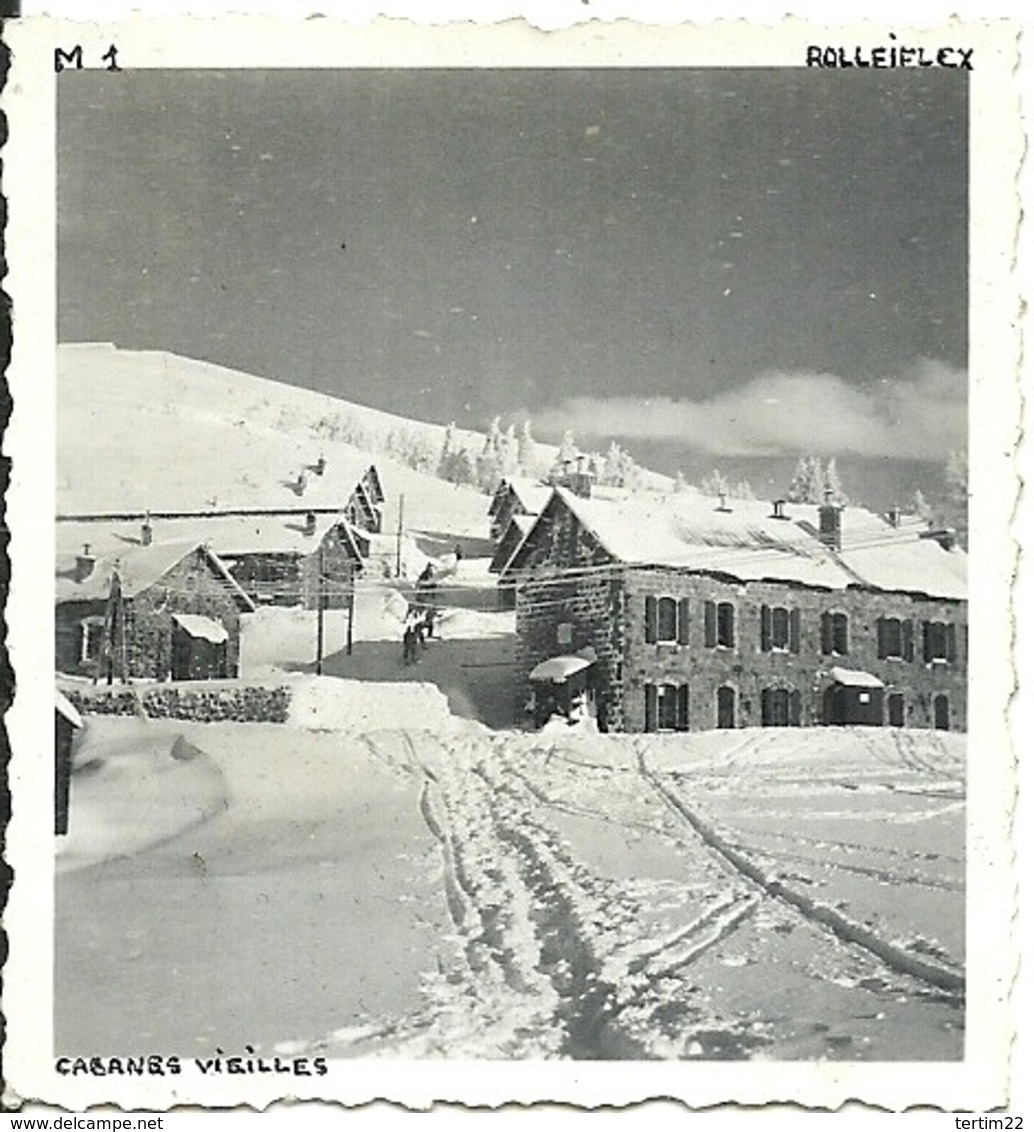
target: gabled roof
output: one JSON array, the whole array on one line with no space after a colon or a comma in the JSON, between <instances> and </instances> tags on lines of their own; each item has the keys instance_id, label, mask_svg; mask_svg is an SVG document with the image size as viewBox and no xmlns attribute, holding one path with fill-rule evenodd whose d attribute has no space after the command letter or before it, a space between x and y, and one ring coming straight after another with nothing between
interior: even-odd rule
<instances>
[{"instance_id":1,"label":"gabled roof","mask_svg":"<svg viewBox=\"0 0 1034 1132\"><path fill-rule=\"evenodd\" d=\"M210 548L199 542L198 541L155 542L147 546L127 546L116 553L96 557L92 572L81 581L76 581L70 570L59 571L55 587L55 602L107 600L110 593L113 575L117 572L123 596L130 598L154 585L167 573L191 554L201 553L214 573L224 582L230 595L243 611L254 611L254 604L230 573L224 562Z\"/></svg>"},{"instance_id":2,"label":"gabled roof","mask_svg":"<svg viewBox=\"0 0 1034 1132\"><path fill-rule=\"evenodd\" d=\"M515 514L511 518L500 539L498 546L489 566L489 573L501 573L505 571L509 563L530 530L534 527L538 515L520 514Z\"/></svg>"},{"instance_id":3,"label":"gabled roof","mask_svg":"<svg viewBox=\"0 0 1034 1132\"><path fill-rule=\"evenodd\" d=\"M778 581L829 589L858 586L966 600L966 554L946 551L910 529L900 530L866 509L849 507L841 511L841 551L834 551L820 540L816 526L818 515L815 506L784 504L783 519L775 516L770 502L735 500L720 509L713 498L691 491L667 494L641 492L607 500L583 499L559 486L507 567L512 571L527 561L540 529L544 530L557 508L567 508L612 561L629 565L665 567L727 576L742 581Z\"/></svg>"}]
</instances>

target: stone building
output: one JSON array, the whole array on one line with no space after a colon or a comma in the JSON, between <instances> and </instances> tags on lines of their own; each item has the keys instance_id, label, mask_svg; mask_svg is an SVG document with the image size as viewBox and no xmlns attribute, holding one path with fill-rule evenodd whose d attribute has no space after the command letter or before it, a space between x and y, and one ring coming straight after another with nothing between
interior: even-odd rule
<instances>
[{"instance_id":1,"label":"stone building","mask_svg":"<svg viewBox=\"0 0 1034 1132\"><path fill-rule=\"evenodd\" d=\"M531 674L550 657L590 658L587 701L602 730L673 731L728 727L857 724L964 729L966 725L966 555L913 527L907 528L862 509L716 500L693 493L631 495L622 500L584 499L558 487L508 563L503 579L516 586L518 676L523 690L536 690Z\"/></svg>"},{"instance_id":2,"label":"stone building","mask_svg":"<svg viewBox=\"0 0 1034 1132\"><path fill-rule=\"evenodd\" d=\"M59 563L55 592L56 670L61 673L109 681L114 679L189 680L234 677L238 674L241 613L254 611L254 604L212 549L196 542L127 543L114 553L98 558L90 545L83 545L70 564Z\"/></svg>"}]
</instances>

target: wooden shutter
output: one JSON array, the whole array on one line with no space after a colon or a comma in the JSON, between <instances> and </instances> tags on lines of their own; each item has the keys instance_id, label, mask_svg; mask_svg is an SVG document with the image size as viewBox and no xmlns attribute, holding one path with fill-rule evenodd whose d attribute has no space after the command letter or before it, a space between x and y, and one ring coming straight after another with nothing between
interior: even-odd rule
<instances>
[{"instance_id":1,"label":"wooden shutter","mask_svg":"<svg viewBox=\"0 0 1034 1132\"><path fill-rule=\"evenodd\" d=\"M646 732L655 732L657 729L658 697L658 691L656 686L648 683L645 687L646 711Z\"/></svg>"},{"instance_id":2,"label":"wooden shutter","mask_svg":"<svg viewBox=\"0 0 1034 1132\"><path fill-rule=\"evenodd\" d=\"M657 640L658 620L657 609L657 598L651 595L646 597L645 602L645 619L646 623L645 630L647 643L655 643Z\"/></svg>"},{"instance_id":3,"label":"wooden shutter","mask_svg":"<svg viewBox=\"0 0 1034 1132\"><path fill-rule=\"evenodd\" d=\"M688 685L683 684L678 687L677 698L677 730L684 731L688 730L689 724L689 701L688 697L689 689Z\"/></svg>"},{"instance_id":4,"label":"wooden shutter","mask_svg":"<svg viewBox=\"0 0 1034 1132\"><path fill-rule=\"evenodd\" d=\"M772 691L769 687L762 690L761 697L762 726L770 726L772 722Z\"/></svg>"},{"instance_id":5,"label":"wooden shutter","mask_svg":"<svg viewBox=\"0 0 1034 1132\"><path fill-rule=\"evenodd\" d=\"M922 639L923 661L928 664L932 660L933 647L933 630L930 622L922 622Z\"/></svg>"},{"instance_id":6,"label":"wooden shutter","mask_svg":"<svg viewBox=\"0 0 1034 1132\"><path fill-rule=\"evenodd\" d=\"M763 604L760 611L761 617L761 648L762 652L769 652L772 647L772 613L771 608L767 605Z\"/></svg>"},{"instance_id":7,"label":"wooden shutter","mask_svg":"<svg viewBox=\"0 0 1034 1132\"><path fill-rule=\"evenodd\" d=\"M689 644L689 636L690 632L689 623L690 604L688 598L683 598L678 601L677 618L677 640L680 645L685 645Z\"/></svg>"},{"instance_id":8,"label":"wooden shutter","mask_svg":"<svg viewBox=\"0 0 1034 1132\"><path fill-rule=\"evenodd\" d=\"M705 647L711 648L715 647L717 642L716 629L716 607L714 601L708 601L704 603L705 621Z\"/></svg>"},{"instance_id":9,"label":"wooden shutter","mask_svg":"<svg viewBox=\"0 0 1034 1132\"><path fill-rule=\"evenodd\" d=\"M789 620L789 646L792 653L799 653L800 649L800 612L797 608L790 611Z\"/></svg>"},{"instance_id":10,"label":"wooden shutter","mask_svg":"<svg viewBox=\"0 0 1034 1132\"><path fill-rule=\"evenodd\" d=\"M914 658L913 625L912 620L901 620L902 655L904 660L911 662Z\"/></svg>"},{"instance_id":11,"label":"wooden shutter","mask_svg":"<svg viewBox=\"0 0 1034 1132\"><path fill-rule=\"evenodd\" d=\"M821 650L824 655L831 655L834 650L834 640L833 615L825 611L821 617Z\"/></svg>"},{"instance_id":12,"label":"wooden shutter","mask_svg":"<svg viewBox=\"0 0 1034 1132\"><path fill-rule=\"evenodd\" d=\"M798 690L794 689L789 696L789 725L799 727L801 723L801 696Z\"/></svg>"},{"instance_id":13,"label":"wooden shutter","mask_svg":"<svg viewBox=\"0 0 1034 1132\"><path fill-rule=\"evenodd\" d=\"M885 619L881 618L877 622L877 648L878 656L881 660L887 657L887 631Z\"/></svg>"},{"instance_id":14,"label":"wooden shutter","mask_svg":"<svg viewBox=\"0 0 1034 1132\"><path fill-rule=\"evenodd\" d=\"M956 627L954 623L949 623L946 627L946 635L947 659L953 663L956 661L957 654L956 637Z\"/></svg>"}]
</instances>

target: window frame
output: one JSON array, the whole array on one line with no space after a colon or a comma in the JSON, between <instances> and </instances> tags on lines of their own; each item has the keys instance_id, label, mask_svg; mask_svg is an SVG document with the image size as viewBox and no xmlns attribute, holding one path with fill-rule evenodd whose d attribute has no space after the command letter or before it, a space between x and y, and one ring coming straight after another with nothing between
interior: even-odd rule
<instances>
[{"instance_id":1,"label":"window frame","mask_svg":"<svg viewBox=\"0 0 1034 1132\"><path fill-rule=\"evenodd\" d=\"M103 649L105 617L98 615L88 615L80 620L80 664L98 663L103 658ZM91 649L91 644L95 644L95 651Z\"/></svg>"},{"instance_id":2,"label":"window frame","mask_svg":"<svg viewBox=\"0 0 1034 1132\"><path fill-rule=\"evenodd\" d=\"M914 658L914 636L913 623L910 618L892 617L879 617L877 621L877 654L879 659L900 660L911 663ZM895 641L888 641L888 635L892 630L895 634Z\"/></svg>"}]
</instances>

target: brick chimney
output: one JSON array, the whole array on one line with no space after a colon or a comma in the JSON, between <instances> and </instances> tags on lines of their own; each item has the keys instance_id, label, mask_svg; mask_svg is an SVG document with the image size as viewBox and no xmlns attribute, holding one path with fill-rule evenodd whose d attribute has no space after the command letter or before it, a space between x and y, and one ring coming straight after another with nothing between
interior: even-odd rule
<instances>
[{"instance_id":1,"label":"brick chimney","mask_svg":"<svg viewBox=\"0 0 1034 1132\"><path fill-rule=\"evenodd\" d=\"M74 573L74 580L77 582L82 582L92 574L96 561L95 557L91 553L91 548L89 544L84 544L82 552L76 557Z\"/></svg>"},{"instance_id":2,"label":"brick chimney","mask_svg":"<svg viewBox=\"0 0 1034 1132\"><path fill-rule=\"evenodd\" d=\"M827 491L825 502L819 506L819 538L822 543L832 549L837 551L841 550L841 514L842 508L832 502L832 494Z\"/></svg>"},{"instance_id":3,"label":"brick chimney","mask_svg":"<svg viewBox=\"0 0 1034 1132\"><path fill-rule=\"evenodd\" d=\"M777 519L787 519L788 517L785 513L785 500L781 499L777 499L772 502L773 511L771 517Z\"/></svg>"},{"instance_id":4,"label":"brick chimney","mask_svg":"<svg viewBox=\"0 0 1034 1132\"><path fill-rule=\"evenodd\" d=\"M313 536L316 532L317 521L315 512L311 511L306 513L304 523L304 534L307 536Z\"/></svg>"}]
</instances>

